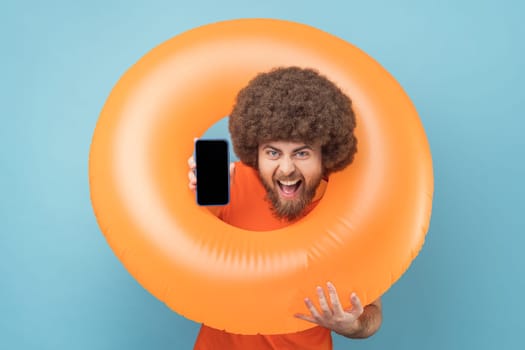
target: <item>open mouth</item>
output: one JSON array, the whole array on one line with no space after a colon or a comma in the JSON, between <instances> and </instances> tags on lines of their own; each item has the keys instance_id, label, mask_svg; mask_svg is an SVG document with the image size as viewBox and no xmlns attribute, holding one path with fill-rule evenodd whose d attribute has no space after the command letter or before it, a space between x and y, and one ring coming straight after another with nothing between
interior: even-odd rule
<instances>
[{"instance_id":1,"label":"open mouth","mask_svg":"<svg viewBox=\"0 0 525 350\"><path fill-rule=\"evenodd\" d=\"M295 197L296 194L301 186L302 182L301 180L297 179L298 180L290 181L277 181L277 184L280 190L281 195L286 198L291 198Z\"/></svg>"}]
</instances>

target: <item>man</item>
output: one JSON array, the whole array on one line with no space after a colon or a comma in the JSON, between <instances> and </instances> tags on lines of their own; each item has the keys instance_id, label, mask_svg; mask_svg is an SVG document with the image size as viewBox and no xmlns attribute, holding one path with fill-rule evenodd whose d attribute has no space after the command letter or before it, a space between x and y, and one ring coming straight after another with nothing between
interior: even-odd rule
<instances>
[{"instance_id":1,"label":"man","mask_svg":"<svg viewBox=\"0 0 525 350\"><path fill-rule=\"evenodd\" d=\"M235 152L241 161L231 168L232 177L231 200L227 206L214 208L216 215L227 223L249 230L271 230L280 228L299 220L313 210L321 198L330 174L343 169L351 163L356 152L356 140L354 135L355 119L350 100L336 85L313 70L291 67L277 69L257 75L238 95L229 120L229 128ZM328 298L320 285L316 291L320 310L306 297L305 304L310 314L299 313L294 316L317 325L308 330L291 334L267 335L237 335L214 329L203 325L195 345L195 350L222 349L298 349L324 350L332 348L331 330L348 338L365 338L374 334L380 327L382 320L381 303L379 299L364 308L355 292L350 297L351 309L344 310L334 285L327 282ZM196 184L194 159L190 157L189 188L195 190Z\"/></svg>"}]
</instances>

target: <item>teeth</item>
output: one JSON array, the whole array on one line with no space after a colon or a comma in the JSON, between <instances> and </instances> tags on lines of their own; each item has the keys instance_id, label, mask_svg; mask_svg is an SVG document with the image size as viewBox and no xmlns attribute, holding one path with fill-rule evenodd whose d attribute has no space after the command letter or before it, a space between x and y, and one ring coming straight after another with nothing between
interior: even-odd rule
<instances>
[{"instance_id":1,"label":"teeth","mask_svg":"<svg viewBox=\"0 0 525 350\"><path fill-rule=\"evenodd\" d=\"M279 181L279 183L285 186L292 186L298 183L299 181L300 180L297 180L293 181Z\"/></svg>"}]
</instances>

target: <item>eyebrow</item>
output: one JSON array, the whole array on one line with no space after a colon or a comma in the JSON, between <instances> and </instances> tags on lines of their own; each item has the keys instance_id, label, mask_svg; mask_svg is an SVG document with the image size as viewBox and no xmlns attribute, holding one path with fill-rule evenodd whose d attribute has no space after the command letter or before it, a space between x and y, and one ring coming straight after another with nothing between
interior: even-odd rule
<instances>
[{"instance_id":1,"label":"eyebrow","mask_svg":"<svg viewBox=\"0 0 525 350\"><path fill-rule=\"evenodd\" d=\"M292 150L292 153L294 153L307 149L312 150L311 146L305 145L303 146L302 146ZM265 149L271 149L280 152L282 152L282 150L278 148L271 145L266 145L262 148Z\"/></svg>"}]
</instances>

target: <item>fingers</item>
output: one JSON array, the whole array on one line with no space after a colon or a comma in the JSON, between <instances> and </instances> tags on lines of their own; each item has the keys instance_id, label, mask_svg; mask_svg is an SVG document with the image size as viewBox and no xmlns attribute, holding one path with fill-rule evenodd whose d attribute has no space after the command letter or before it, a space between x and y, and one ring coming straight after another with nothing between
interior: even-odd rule
<instances>
[{"instance_id":1,"label":"fingers","mask_svg":"<svg viewBox=\"0 0 525 350\"><path fill-rule=\"evenodd\" d=\"M192 155L188 160L188 165L190 169L188 173L189 185L189 189L193 191L196 189L196 185L197 181L195 173L196 165L196 164L194 159Z\"/></svg>"},{"instance_id":2,"label":"fingers","mask_svg":"<svg viewBox=\"0 0 525 350\"><path fill-rule=\"evenodd\" d=\"M319 300L319 304L321 311L325 317L329 317L332 315L332 311L326 299L324 291L322 287L318 286L316 289L317 295Z\"/></svg>"},{"instance_id":3,"label":"fingers","mask_svg":"<svg viewBox=\"0 0 525 350\"><path fill-rule=\"evenodd\" d=\"M231 187L234 181L235 165L235 163L230 163L229 169L230 175L230 187Z\"/></svg>"},{"instance_id":4,"label":"fingers","mask_svg":"<svg viewBox=\"0 0 525 350\"><path fill-rule=\"evenodd\" d=\"M193 191L197 190L196 189L196 184L197 182L195 174L191 169L188 173L189 183L189 189Z\"/></svg>"},{"instance_id":5,"label":"fingers","mask_svg":"<svg viewBox=\"0 0 525 350\"><path fill-rule=\"evenodd\" d=\"M340 302L337 291L335 287L331 282L327 282L327 286L328 292L334 315L340 316L344 314L344 310Z\"/></svg>"},{"instance_id":6,"label":"fingers","mask_svg":"<svg viewBox=\"0 0 525 350\"><path fill-rule=\"evenodd\" d=\"M195 173L196 169L196 164L193 156L191 156L188 160L187 162L190 169L188 173L189 185L190 190L194 191L196 189L196 185L197 181ZM230 174L230 178L233 179L234 177L235 167L235 163L230 163L229 170Z\"/></svg>"},{"instance_id":7,"label":"fingers","mask_svg":"<svg viewBox=\"0 0 525 350\"><path fill-rule=\"evenodd\" d=\"M230 178L234 178L233 177L235 170L235 163L230 163L229 170L230 174Z\"/></svg>"},{"instance_id":8,"label":"fingers","mask_svg":"<svg viewBox=\"0 0 525 350\"><path fill-rule=\"evenodd\" d=\"M312 317L307 316L309 322L321 323L324 319L329 319L335 314L342 315L344 312L341 306L335 287L332 283L328 282L327 284L329 295L330 301L330 305L328 302L323 288L319 286L316 289L316 291L319 303L320 311L317 310L317 309L309 298L305 298L305 303L310 312Z\"/></svg>"},{"instance_id":9,"label":"fingers","mask_svg":"<svg viewBox=\"0 0 525 350\"><path fill-rule=\"evenodd\" d=\"M320 314L312 302L309 298L305 298L304 300L305 304L309 310L312 316L311 318L313 321L311 322L319 323L322 319L321 315Z\"/></svg>"},{"instance_id":10,"label":"fingers","mask_svg":"<svg viewBox=\"0 0 525 350\"><path fill-rule=\"evenodd\" d=\"M350 313L354 314L357 318L358 317L363 313L364 309L361 302L356 293L352 293L350 299L352 306L352 310L351 308Z\"/></svg>"},{"instance_id":11,"label":"fingers","mask_svg":"<svg viewBox=\"0 0 525 350\"><path fill-rule=\"evenodd\" d=\"M324 291L322 287L318 286L316 289L317 295L319 302L320 312L309 298L305 298L304 301L306 306L310 312L311 316L298 313L294 316L296 317L309 322L314 323L321 325L324 325L325 321L330 319L333 315L332 311L325 296Z\"/></svg>"},{"instance_id":12,"label":"fingers","mask_svg":"<svg viewBox=\"0 0 525 350\"><path fill-rule=\"evenodd\" d=\"M190 168L191 169L195 169L196 165L195 160L193 156L190 156L188 159L188 165Z\"/></svg>"},{"instance_id":13,"label":"fingers","mask_svg":"<svg viewBox=\"0 0 525 350\"><path fill-rule=\"evenodd\" d=\"M305 304L310 312L310 315L300 313L296 313L294 316L299 319L325 327L341 334L345 334L349 331L358 327L359 323L356 323L363 313L364 309L362 304L356 293L351 293L350 297L351 307L345 311L341 303L336 289L333 283L327 281L327 288L329 300L328 302L324 289L320 286L316 287L316 292L319 303L319 308L316 307L308 297L304 299Z\"/></svg>"},{"instance_id":14,"label":"fingers","mask_svg":"<svg viewBox=\"0 0 525 350\"><path fill-rule=\"evenodd\" d=\"M299 313L297 313L293 316L295 317L303 320L309 322L317 324L319 323L312 317L311 316Z\"/></svg>"}]
</instances>

